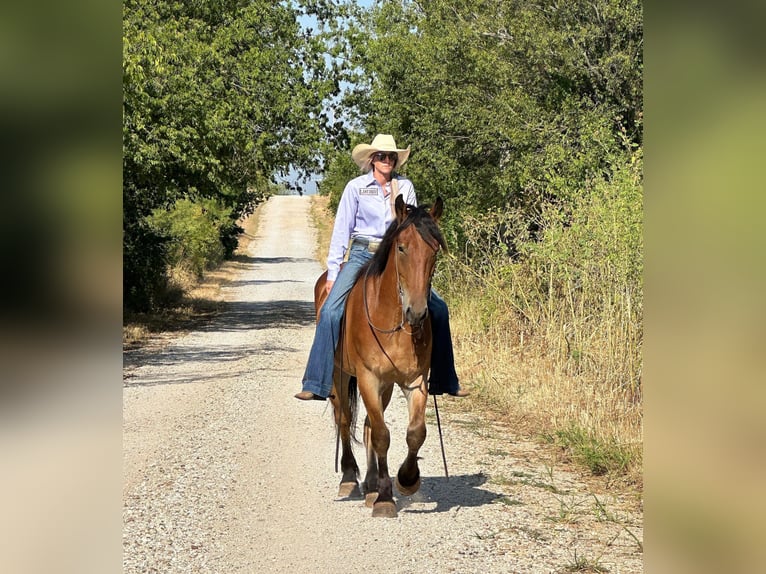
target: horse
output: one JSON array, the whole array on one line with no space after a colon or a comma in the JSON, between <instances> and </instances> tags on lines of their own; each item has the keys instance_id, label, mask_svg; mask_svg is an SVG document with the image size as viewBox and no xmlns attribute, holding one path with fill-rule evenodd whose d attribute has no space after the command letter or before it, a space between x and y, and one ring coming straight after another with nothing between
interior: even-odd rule
<instances>
[{"instance_id":1,"label":"horse","mask_svg":"<svg viewBox=\"0 0 766 574\"><path fill-rule=\"evenodd\" d=\"M431 362L432 334L427 304L438 253L448 249L438 226L443 210L443 201L439 197L430 209L407 205L399 195L395 202L395 217L372 258L361 268L347 299L335 359L333 389L330 399L333 405L335 422L342 447L340 497L361 496L358 480L359 470L351 448L352 429L355 425L358 405L357 396L361 396L367 412L364 425L364 442L367 459L367 470L363 484L366 503L374 517L397 517L388 465L387 454L390 443L390 433L383 418L396 384L403 390L408 405L409 421L406 436L408 452L396 475L396 489L407 497L420 489L418 453L426 437L425 412L428 391L427 380ZM318 317L325 298L326 271L315 284L315 305Z\"/></svg>"}]
</instances>

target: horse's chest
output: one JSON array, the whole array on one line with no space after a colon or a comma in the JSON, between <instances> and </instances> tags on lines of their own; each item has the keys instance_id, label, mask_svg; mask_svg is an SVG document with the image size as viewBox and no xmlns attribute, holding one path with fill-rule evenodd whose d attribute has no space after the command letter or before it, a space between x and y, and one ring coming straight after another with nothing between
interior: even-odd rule
<instances>
[{"instance_id":1,"label":"horse's chest","mask_svg":"<svg viewBox=\"0 0 766 574\"><path fill-rule=\"evenodd\" d=\"M370 368L381 378L387 378L393 375L397 379L402 378L413 379L429 368L430 364L430 346L409 336L404 337L398 336L387 343L383 342L379 347L377 353L370 357Z\"/></svg>"}]
</instances>

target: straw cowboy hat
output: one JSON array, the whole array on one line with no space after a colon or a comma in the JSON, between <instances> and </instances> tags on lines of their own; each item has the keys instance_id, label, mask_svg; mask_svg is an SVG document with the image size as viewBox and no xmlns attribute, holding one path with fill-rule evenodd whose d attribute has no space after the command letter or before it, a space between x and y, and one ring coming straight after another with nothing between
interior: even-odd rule
<instances>
[{"instance_id":1,"label":"straw cowboy hat","mask_svg":"<svg viewBox=\"0 0 766 574\"><path fill-rule=\"evenodd\" d=\"M405 149L399 149L392 135L386 134L377 134L370 144L358 144L352 151L352 159L359 167L366 171L370 169L370 161L373 154L380 151L387 152L396 152L398 156L396 167L401 167L408 159L410 152L409 146Z\"/></svg>"}]
</instances>

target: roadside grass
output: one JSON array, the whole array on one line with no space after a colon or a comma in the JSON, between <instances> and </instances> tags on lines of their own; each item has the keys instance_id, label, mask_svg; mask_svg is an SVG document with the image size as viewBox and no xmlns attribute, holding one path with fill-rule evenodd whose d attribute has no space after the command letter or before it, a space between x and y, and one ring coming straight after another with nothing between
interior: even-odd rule
<instances>
[{"instance_id":1,"label":"roadside grass","mask_svg":"<svg viewBox=\"0 0 766 574\"><path fill-rule=\"evenodd\" d=\"M471 400L494 412L498 418L511 422L519 432L558 447L563 456L587 469L592 475L604 477L611 482L617 481L637 490L642 490L642 404L631 388L604 383L596 369L572 369L571 361L561 360L550 353L551 335L535 337L524 333L524 326L517 324L513 314L506 312L487 313L485 301L458 290L454 285L442 289L450 305L450 316L457 369L463 385L474 393Z\"/></svg>"},{"instance_id":2,"label":"roadside grass","mask_svg":"<svg viewBox=\"0 0 766 574\"><path fill-rule=\"evenodd\" d=\"M148 313L125 313L123 321L123 349L128 350L144 346L153 338L186 331L199 326L217 314L223 308L223 298L221 286L236 276L236 270L226 261L219 269L207 273L199 280L188 277L180 281L176 278L172 280L168 297L169 302L166 308ZM186 275L175 271L174 276Z\"/></svg>"},{"instance_id":3,"label":"roadside grass","mask_svg":"<svg viewBox=\"0 0 766 574\"><path fill-rule=\"evenodd\" d=\"M564 497L557 497L559 504L559 508L556 515L550 515L545 518L551 522L566 524L575 524L579 522L581 518L587 514L582 508L583 503L577 501L575 497L571 497L568 499Z\"/></svg>"},{"instance_id":4,"label":"roadside grass","mask_svg":"<svg viewBox=\"0 0 766 574\"><path fill-rule=\"evenodd\" d=\"M632 463L637 457L637 453L628 446L617 443L613 438L599 439L588 433L585 429L578 427L572 427L555 431L555 443L571 452L573 459L589 469L593 475L599 476L607 474L614 475L624 475L629 471Z\"/></svg>"},{"instance_id":5,"label":"roadside grass","mask_svg":"<svg viewBox=\"0 0 766 574\"><path fill-rule=\"evenodd\" d=\"M314 228L316 231L316 243L314 255L318 262L326 269L326 260L329 249L330 240L334 223L334 218L329 211L329 196L315 195L311 197L311 203L310 214Z\"/></svg>"},{"instance_id":6,"label":"roadside grass","mask_svg":"<svg viewBox=\"0 0 766 574\"><path fill-rule=\"evenodd\" d=\"M573 561L564 567L566 572L590 573L604 573L609 572L608 568L601 565L599 559L592 559L582 556L583 555L578 556L575 550Z\"/></svg>"},{"instance_id":7,"label":"roadside grass","mask_svg":"<svg viewBox=\"0 0 766 574\"><path fill-rule=\"evenodd\" d=\"M626 518L618 516L617 514L609 511L601 500L594 494L592 494L595 503L591 510L598 521L612 523L620 526L622 531L626 532L631 539L635 542L639 550L643 553L643 542L627 527L632 525Z\"/></svg>"}]
</instances>

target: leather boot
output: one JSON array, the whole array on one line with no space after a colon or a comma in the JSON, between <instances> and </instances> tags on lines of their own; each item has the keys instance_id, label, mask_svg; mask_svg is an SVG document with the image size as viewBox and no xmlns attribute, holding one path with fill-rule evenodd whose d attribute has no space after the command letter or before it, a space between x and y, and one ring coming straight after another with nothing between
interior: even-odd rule
<instances>
[{"instance_id":1,"label":"leather boot","mask_svg":"<svg viewBox=\"0 0 766 574\"><path fill-rule=\"evenodd\" d=\"M295 398L306 401L313 400L325 400L325 398L319 396L310 391L303 391L296 394Z\"/></svg>"}]
</instances>

